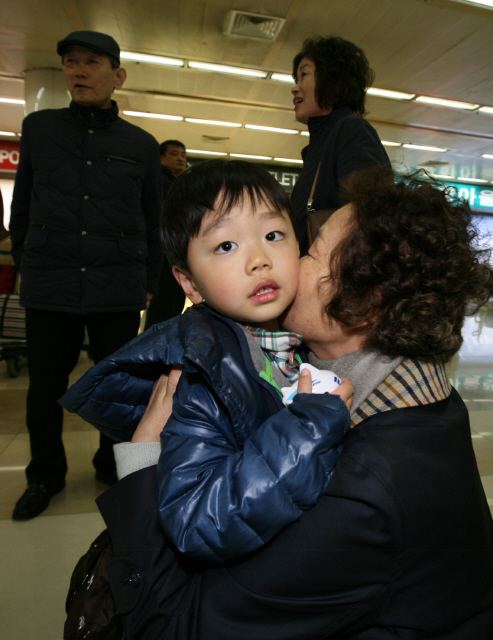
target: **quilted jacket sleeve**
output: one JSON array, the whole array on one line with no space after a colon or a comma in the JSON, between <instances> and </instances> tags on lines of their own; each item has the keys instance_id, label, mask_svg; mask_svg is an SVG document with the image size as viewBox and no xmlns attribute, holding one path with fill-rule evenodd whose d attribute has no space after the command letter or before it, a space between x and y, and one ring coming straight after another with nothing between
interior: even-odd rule
<instances>
[{"instance_id":1,"label":"quilted jacket sleeve","mask_svg":"<svg viewBox=\"0 0 493 640\"><path fill-rule=\"evenodd\" d=\"M12 246L11 252L16 264L17 268L20 268L24 240L26 236L29 224L29 214L33 176L29 144L29 134L28 125L31 120L24 119L20 148L19 164L17 170L11 208L11 215L9 227L11 236Z\"/></svg>"},{"instance_id":2,"label":"quilted jacket sleeve","mask_svg":"<svg viewBox=\"0 0 493 640\"><path fill-rule=\"evenodd\" d=\"M163 446L158 467L158 498L160 519L164 531L180 551L194 558L214 562L224 562L259 548L289 523L297 519L303 511L313 506L326 486L341 450L340 442L349 425L349 412L338 396L299 394L291 405L266 420L241 448L227 436L231 429L224 411L209 391L199 383L191 386L180 382L176 393L173 413L162 435Z\"/></svg>"}]
</instances>

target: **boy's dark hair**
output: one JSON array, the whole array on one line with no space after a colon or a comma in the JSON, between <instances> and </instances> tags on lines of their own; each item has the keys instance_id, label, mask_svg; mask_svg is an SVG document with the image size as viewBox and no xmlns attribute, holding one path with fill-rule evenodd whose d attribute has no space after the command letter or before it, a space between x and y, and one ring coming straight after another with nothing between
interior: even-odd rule
<instances>
[{"instance_id":1,"label":"boy's dark hair","mask_svg":"<svg viewBox=\"0 0 493 640\"><path fill-rule=\"evenodd\" d=\"M271 204L277 211L286 211L293 223L293 213L288 194L269 172L257 164L236 160L213 159L193 165L177 178L168 190L163 209L161 229L166 256L170 264L185 270L189 270L187 258L189 240L198 235L203 218L209 211L215 211L220 216L225 215L234 206L242 203L245 197L253 203L260 201Z\"/></svg>"},{"instance_id":2,"label":"boy's dark hair","mask_svg":"<svg viewBox=\"0 0 493 640\"><path fill-rule=\"evenodd\" d=\"M160 144L160 155L165 155L168 149L168 146L174 146L182 148L186 151L186 149L185 145L181 142L177 140L167 140Z\"/></svg>"},{"instance_id":3,"label":"boy's dark hair","mask_svg":"<svg viewBox=\"0 0 493 640\"><path fill-rule=\"evenodd\" d=\"M372 85L375 75L363 50L352 43L339 37L331 37L325 38L318 36L304 41L302 50L295 57L293 61L293 77L296 83L298 67L302 59L306 57L316 65L315 73L316 83L315 96L319 105L322 109L335 108L341 106L349 106L354 113L363 116L366 112L365 108L366 90Z\"/></svg>"},{"instance_id":4,"label":"boy's dark hair","mask_svg":"<svg viewBox=\"0 0 493 640\"><path fill-rule=\"evenodd\" d=\"M457 190L412 176L396 176L388 167L376 166L350 176L343 190L343 200L352 206L354 213L349 232L332 253L329 269L331 283L336 286L335 295L326 307L327 314L347 327L357 327L365 322L368 337L365 346L393 357L400 356L431 362L446 362L462 345L461 330L466 313L471 314L487 301L493 292L493 275L490 264L491 250L477 247L477 232L471 223L471 211L468 204L457 196Z\"/></svg>"}]
</instances>

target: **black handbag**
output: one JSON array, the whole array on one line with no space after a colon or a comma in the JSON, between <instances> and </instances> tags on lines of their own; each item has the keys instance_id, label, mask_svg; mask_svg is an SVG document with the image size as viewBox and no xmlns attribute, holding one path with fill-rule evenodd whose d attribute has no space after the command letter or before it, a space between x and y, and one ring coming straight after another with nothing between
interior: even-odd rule
<instances>
[{"instance_id":1,"label":"black handbag","mask_svg":"<svg viewBox=\"0 0 493 640\"><path fill-rule=\"evenodd\" d=\"M106 562L113 558L113 547L107 528L94 541L87 552L79 560L73 572L65 606L67 617L64 627L63 640L125 640L126 637L120 616L117 611L116 606L111 590L105 566Z\"/></svg>"},{"instance_id":2,"label":"black handbag","mask_svg":"<svg viewBox=\"0 0 493 640\"><path fill-rule=\"evenodd\" d=\"M319 163L315 177L307 204L306 216L308 240L309 247L313 243L322 225L327 221L330 216L337 209L326 209L314 210L312 207L314 193L320 169L320 163Z\"/></svg>"}]
</instances>

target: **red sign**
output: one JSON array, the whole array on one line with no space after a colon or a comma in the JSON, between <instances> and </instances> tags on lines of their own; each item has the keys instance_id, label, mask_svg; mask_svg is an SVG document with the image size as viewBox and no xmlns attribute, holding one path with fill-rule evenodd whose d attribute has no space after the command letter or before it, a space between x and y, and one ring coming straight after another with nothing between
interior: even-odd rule
<instances>
[{"instance_id":1,"label":"red sign","mask_svg":"<svg viewBox=\"0 0 493 640\"><path fill-rule=\"evenodd\" d=\"M0 171L16 172L19 161L19 142L0 141Z\"/></svg>"}]
</instances>

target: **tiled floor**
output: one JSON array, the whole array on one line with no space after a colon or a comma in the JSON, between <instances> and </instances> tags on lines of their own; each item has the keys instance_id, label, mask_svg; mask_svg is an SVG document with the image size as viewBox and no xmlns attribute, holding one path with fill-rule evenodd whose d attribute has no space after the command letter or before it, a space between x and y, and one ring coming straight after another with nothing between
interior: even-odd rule
<instances>
[{"instance_id":1,"label":"tiled floor","mask_svg":"<svg viewBox=\"0 0 493 640\"><path fill-rule=\"evenodd\" d=\"M95 480L91 459L97 447L98 433L76 416L66 414L64 437L69 467L66 489L53 498L47 510L40 516L31 521L18 523L10 519L14 504L25 488L24 468L29 460L29 447L27 431L24 425L24 407L27 384L27 369L23 366L18 378L8 378L5 363L0 362L0 609L1 613L0 640L61 640L63 636L64 606L71 573L77 561L104 526L93 500L107 487ZM482 361L477 365L473 354L456 360L449 372L466 401L470 412L473 442L483 483L490 505L493 510L493 384L488 384L488 379L493 379L493 357L484 359L488 346L479 349ZM72 377L72 382L87 369L90 363L84 352ZM483 339L489 338L484 331Z\"/></svg>"}]
</instances>

